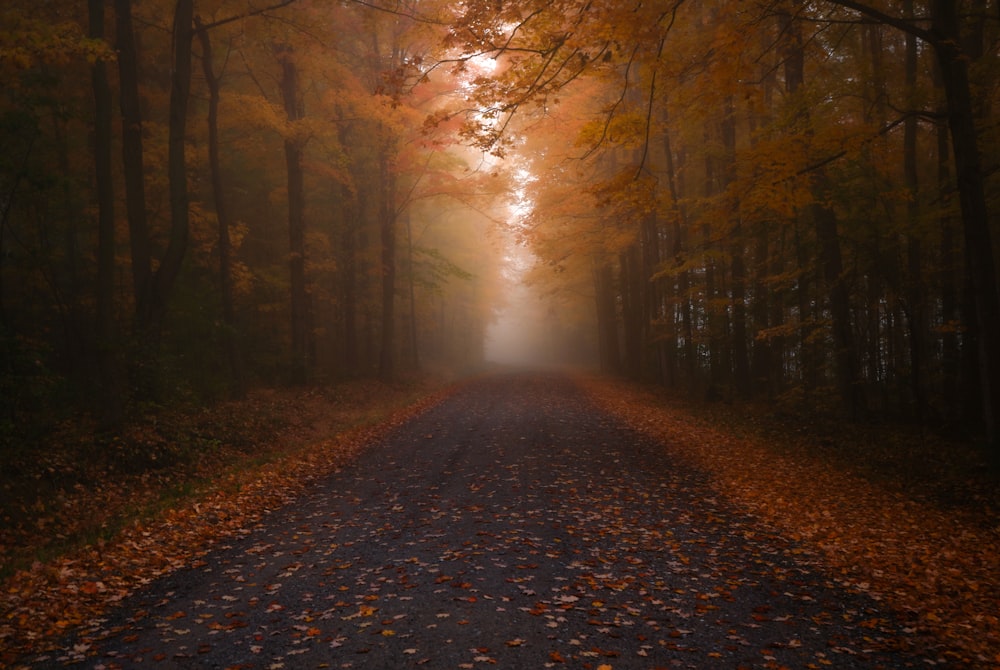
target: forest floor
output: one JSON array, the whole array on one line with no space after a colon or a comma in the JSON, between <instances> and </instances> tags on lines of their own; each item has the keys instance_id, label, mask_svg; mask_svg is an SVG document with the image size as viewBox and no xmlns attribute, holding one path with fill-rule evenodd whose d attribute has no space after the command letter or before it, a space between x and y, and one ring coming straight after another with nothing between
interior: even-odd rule
<instances>
[{"instance_id":1,"label":"forest floor","mask_svg":"<svg viewBox=\"0 0 1000 670\"><path fill-rule=\"evenodd\" d=\"M149 412L113 435L100 435L88 418L62 421L43 437L0 453L0 668L16 656L51 643L53 638L100 612L139 586L186 563L222 538L294 498L310 481L351 459L367 443L448 392L449 381L431 376L390 385L371 380L351 381L326 387L253 390L245 399Z\"/></svg>"},{"instance_id":2,"label":"forest floor","mask_svg":"<svg viewBox=\"0 0 1000 670\"><path fill-rule=\"evenodd\" d=\"M947 666L1000 669L1000 479L984 454L972 445L940 437L914 427L852 424L816 416L798 417L762 405L735 406L722 403L706 404L630 384L591 380L585 384L595 402L625 420L633 428L665 444L669 453L710 473L715 486L739 508L770 525L787 538L800 542L840 582L887 603L909 622L909 630L939 644Z\"/></svg>"},{"instance_id":3,"label":"forest floor","mask_svg":"<svg viewBox=\"0 0 1000 670\"><path fill-rule=\"evenodd\" d=\"M221 538L240 533L297 496L313 481L352 461L368 443L461 388L427 382L391 387L369 382L305 391L261 391L243 401L149 418L115 439L98 443L77 426L56 431L59 439L17 459L9 456L0 475L0 559L4 567L0 606L0 665L50 647L54 641L155 578L192 563ZM796 420L765 408L694 404L634 385L587 378L581 382L593 401L665 446L671 457L707 473L728 503L762 521L821 563L832 578L893 608L907 623L908 633L927 639L941 662L958 667L1000 667L1000 623L994 604L1000 601L1000 494L997 479L968 447L935 439L918 431Z\"/></svg>"}]
</instances>

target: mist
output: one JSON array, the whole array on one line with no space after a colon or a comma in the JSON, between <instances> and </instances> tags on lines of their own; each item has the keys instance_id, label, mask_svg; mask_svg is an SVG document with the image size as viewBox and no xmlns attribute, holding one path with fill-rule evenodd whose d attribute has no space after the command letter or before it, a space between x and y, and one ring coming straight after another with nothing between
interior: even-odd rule
<instances>
[{"instance_id":1,"label":"mist","mask_svg":"<svg viewBox=\"0 0 1000 670\"><path fill-rule=\"evenodd\" d=\"M489 324L485 332L484 355L487 362L501 365L538 368L592 367L596 365L596 343L590 335L593 329L588 312L580 312L581 305L575 305L552 296L545 296L533 286L520 280L508 286L503 306L497 311L495 320Z\"/></svg>"}]
</instances>

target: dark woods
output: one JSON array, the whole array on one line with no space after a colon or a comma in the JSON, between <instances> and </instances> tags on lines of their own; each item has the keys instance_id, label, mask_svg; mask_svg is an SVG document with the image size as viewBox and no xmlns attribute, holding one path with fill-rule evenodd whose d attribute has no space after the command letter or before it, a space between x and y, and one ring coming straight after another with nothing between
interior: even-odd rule
<instances>
[{"instance_id":1,"label":"dark woods","mask_svg":"<svg viewBox=\"0 0 1000 670\"><path fill-rule=\"evenodd\" d=\"M0 67L8 84L0 99L0 326L4 440L14 440L19 426L87 409L109 427L145 404L238 396L253 385L302 384L362 376L391 380L422 366L470 367L490 353L489 326L505 308L529 307L546 364L590 359L605 370L709 399L758 399L794 414L914 422L997 447L1000 401L1000 311L996 264L997 5L985 0L876 2L783 0L645 3L595 2L338 3L165 0L28 3L15 0L4 4ZM531 287L531 298L514 298L510 275ZM511 271L513 255L532 267Z\"/></svg>"}]
</instances>

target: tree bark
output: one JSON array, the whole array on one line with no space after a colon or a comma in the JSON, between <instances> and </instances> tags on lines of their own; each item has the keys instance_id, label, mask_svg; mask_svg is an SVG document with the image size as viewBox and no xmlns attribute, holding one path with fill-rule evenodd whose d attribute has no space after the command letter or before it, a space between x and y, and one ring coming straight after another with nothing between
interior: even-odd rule
<instances>
[{"instance_id":1,"label":"tree bark","mask_svg":"<svg viewBox=\"0 0 1000 670\"><path fill-rule=\"evenodd\" d=\"M931 26L928 31L905 19L890 15L867 4L853 0L828 0L834 4L852 9L868 17L914 35L931 45L939 64L946 97L947 112L956 172L956 183L961 205L965 255L974 306L979 358L978 365L985 439L994 462L1000 467L1000 358L995 342L1000 342L1000 295L980 153L976 118L969 78L969 63L977 54L967 53L959 15L959 4L954 0L932 0L929 4ZM978 52L982 47L976 43L973 48Z\"/></svg>"},{"instance_id":2,"label":"tree bark","mask_svg":"<svg viewBox=\"0 0 1000 670\"><path fill-rule=\"evenodd\" d=\"M241 354L238 340L231 264L232 246L229 230L232 222L229 214L220 161L218 115L221 92L221 80L214 72L212 44L209 33L200 20L196 18L198 36L202 49L202 68L209 94L207 115L209 167L217 221L220 288L224 328L223 338L224 356L228 363L231 395L241 397L245 394Z\"/></svg>"},{"instance_id":3,"label":"tree bark","mask_svg":"<svg viewBox=\"0 0 1000 670\"><path fill-rule=\"evenodd\" d=\"M1000 464L1000 356L996 346L1000 339L1000 295L998 291L994 252L973 108L968 72L968 59L963 50L956 3L952 0L934 0L931 4L932 32L936 38L934 45L941 69L947 102L948 122L950 128L965 239L966 259L975 307L979 344L979 371L986 442L995 461Z\"/></svg>"},{"instance_id":4,"label":"tree bark","mask_svg":"<svg viewBox=\"0 0 1000 670\"><path fill-rule=\"evenodd\" d=\"M662 263L662 247L665 242L663 229L658 218L654 213L645 217L641 225L641 235L642 261L640 283L643 300L643 339L647 362L644 367L647 376L650 380L662 385L666 375L666 345L659 331L666 319L664 294L662 282L653 281L652 278Z\"/></svg>"},{"instance_id":5,"label":"tree bark","mask_svg":"<svg viewBox=\"0 0 1000 670\"><path fill-rule=\"evenodd\" d=\"M344 343L345 369L354 372L358 371L358 359L359 355L357 317L358 305L357 258L358 239L355 228L356 224L352 221L346 221L341 237L344 264L342 279Z\"/></svg>"},{"instance_id":6,"label":"tree bark","mask_svg":"<svg viewBox=\"0 0 1000 670\"><path fill-rule=\"evenodd\" d=\"M305 246L304 179L301 142L294 135L294 125L303 115L298 96L298 74L289 47L284 47L281 59L282 71L281 88L286 116L289 126L289 135L284 142L287 176L291 328L291 365L290 376L293 384L303 384L308 381L311 369L308 329L309 319L305 272L306 253Z\"/></svg>"},{"instance_id":7,"label":"tree bark","mask_svg":"<svg viewBox=\"0 0 1000 670\"><path fill-rule=\"evenodd\" d=\"M703 218L702 229L704 264L703 268L705 287L704 306L709 356L708 354L709 367L707 397L714 400L720 398L721 388L727 380L728 372L723 364L722 335L725 317L716 312L716 299L718 294L717 267L713 252L714 242L711 222ZM708 200L717 194L715 179L715 159L710 155L706 155L704 162L705 169L703 188L703 196ZM710 144L711 140L707 123L703 136L706 144Z\"/></svg>"},{"instance_id":8,"label":"tree bark","mask_svg":"<svg viewBox=\"0 0 1000 670\"><path fill-rule=\"evenodd\" d=\"M920 209L918 163L917 118L911 114L904 123L903 160L904 178L909 195L906 208L907 230L906 234L908 282L907 296L910 366L910 382L914 418L919 422L923 422L927 413L927 404L924 377L924 366L926 358L925 332L927 327L925 313L925 294L922 269L922 243L918 231ZM905 83L910 109L916 109L917 63L917 38L908 32L905 36ZM913 0L904 0L903 9L906 16L913 16Z\"/></svg>"},{"instance_id":9,"label":"tree bark","mask_svg":"<svg viewBox=\"0 0 1000 670\"><path fill-rule=\"evenodd\" d=\"M844 272L836 214L825 202L830 186L826 171L819 167L814 176L814 202L810 208L814 233L819 247L819 258L831 313L834 354L835 380L842 403L853 417L857 417L864 409L857 377L857 358L851 324L849 293ZM785 66L786 88L793 97L804 84L804 56L800 27L787 15L782 15L782 21L787 32L786 62ZM809 109L803 104L798 103L797 114L801 123L801 132L809 133Z\"/></svg>"},{"instance_id":10,"label":"tree bark","mask_svg":"<svg viewBox=\"0 0 1000 670\"><path fill-rule=\"evenodd\" d=\"M123 418L116 360L117 336L114 310L115 236L114 192L111 161L112 145L112 100L105 60L97 59L91 69L94 100L94 155L98 205L98 230L96 310L96 355L100 380L99 409L101 421L105 428L114 428ZM88 0L89 26L90 37L100 40L104 38L104 0Z\"/></svg>"},{"instance_id":11,"label":"tree bark","mask_svg":"<svg viewBox=\"0 0 1000 670\"><path fill-rule=\"evenodd\" d=\"M410 313L409 326L411 365L413 370L420 370L420 356L418 342L418 329L415 294L415 276L414 253L411 215L408 209L404 215L405 219L407 250L408 280L408 288Z\"/></svg>"},{"instance_id":12,"label":"tree bark","mask_svg":"<svg viewBox=\"0 0 1000 670\"><path fill-rule=\"evenodd\" d=\"M683 341L683 345L679 347L677 342L671 343L676 356L682 351L684 382L692 389L695 381L696 356L693 335L693 318L689 293L690 285L689 272L685 269L680 269L677 274L675 299L680 318L680 329L678 335ZM685 212L680 203L683 190L683 173L675 164L669 134L664 131L664 149L666 157L667 174L673 220L672 248L670 249L675 265L682 266L686 263L686 238L687 228ZM665 112L664 127L667 126Z\"/></svg>"},{"instance_id":13,"label":"tree bark","mask_svg":"<svg viewBox=\"0 0 1000 670\"><path fill-rule=\"evenodd\" d=\"M150 314L152 270L151 251L147 219L144 171L143 131L138 80L138 58L133 25L131 0L115 0L121 120L122 128L122 153L126 208L129 230L135 321L137 336L142 337L149 324Z\"/></svg>"},{"instance_id":14,"label":"tree bark","mask_svg":"<svg viewBox=\"0 0 1000 670\"><path fill-rule=\"evenodd\" d=\"M668 116L665 108L663 115L663 148L665 156L667 182L670 198L670 222L667 246L663 253L672 256L672 263L679 263L683 253L682 224L683 213L679 204L676 172L668 125ZM678 364L680 331L679 326L679 308L683 299L687 298L681 292L681 278L679 272L676 279L671 279L666 298L667 341L663 343L666 351L665 370L667 384L675 388L679 386L679 368Z\"/></svg>"},{"instance_id":15,"label":"tree bark","mask_svg":"<svg viewBox=\"0 0 1000 670\"><path fill-rule=\"evenodd\" d=\"M595 290L596 308L598 327L599 361L601 371L610 374L621 374L621 361L619 348L618 325L615 303L613 273L610 263L606 261L597 262L596 259L593 273Z\"/></svg>"},{"instance_id":16,"label":"tree bark","mask_svg":"<svg viewBox=\"0 0 1000 670\"><path fill-rule=\"evenodd\" d=\"M734 388L741 398L748 398L751 394L750 356L747 335L746 280L745 247L738 199L734 197L727 208L733 218L731 233L730 255L732 322L731 344ZM731 95L726 100L725 114L721 126L721 131L726 159L726 163L721 172L721 185L725 198L729 199L728 191L735 178L736 136L736 125L734 104Z\"/></svg>"},{"instance_id":17,"label":"tree bark","mask_svg":"<svg viewBox=\"0 0 1000 670\"><path fill-rule=\"evenodd\" d=\"M936 132L937 173L936 178L937 195L941 203L938 225L940 238L939 246L938 281L942 328L941 341L941 358L942 380L941 393L945 406L946 419L951 422L960 420L962 406L960 388L962 360L959 332L961 328L959 309L959 277L960 255L956 238L956 223L948 205L953 195L953 178L950 167L949 130L944 124L938 124ZM946 104L942 93L938 111L942 118L946 118ZM942 88L940 68L934 68L935 87ZM975 406L980 408L981 404L977 396Z\"/></svg>"},{"instance_id":18,"label":"tree bark","mask_svg":"<svg viewBox=\"0 0 1000 670\"><path fill-rule=\"evenodd\" d=\"M173 28L173 66L169 110L168 153L168 174L171 221L168 245L156 274L150 310L155 348L159 337L167 307L168 299L178 277L187 248L189 237L189 202L185 145L192 72L193 14L193 0L177 0Z\"/></svg>"},{"instance_id":19,"label":"tree bark","mask_svg":"<svg viewBox=\"0 0 1000 670\"><path fill-rule=\"evenodd\" d=\"M395 188L388 157L383 149L379 167L381 187L380 191L381 195L379 220L381 252L382 286L382 324L379 366L379 377L384 381L392 381L395 376L395 303L396 256L396 239L394 202Z\"/></svg>"},{"instance_id":20,"label":"tree bark","mask_svg":"<svg viewBox=\"0 0 1000 670\"><path fill-rule=\"evenodd\" d=\"M637 242L633 244L619 254L620 290L622 310L624 357L624 373L630 380L638 381L642 376L642 325L643 319L641 294L641 281L639 263L639 250Z\"/></svg>"}]
</instances>

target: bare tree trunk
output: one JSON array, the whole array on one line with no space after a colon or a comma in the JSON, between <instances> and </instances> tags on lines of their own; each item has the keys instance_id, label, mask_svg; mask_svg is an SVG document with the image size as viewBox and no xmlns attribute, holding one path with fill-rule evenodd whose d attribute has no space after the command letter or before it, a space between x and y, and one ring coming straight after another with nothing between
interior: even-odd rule
<instances>
[{"instance_id":1,"label":"bare tree trunk","mask_svg":"<svg viewBox=\"0 0 1000 670\"><path fill-rule=\"evenodd\" d=\"M294 123L303 117L302 109L298 97L297 69L289 47L283 47L280 55L282 68L281 90L290 134L284 141L287 176L291 327L291 381L296 384L303 384L308 381L311 371L308 330L309 322L305 270L305 226L304 177L302 165L302 144L295 136Z\"/></svg>"},{"instance_id":2,"label":"bare tree trunk","mask_svg":"<svg viewBox=\"0 0 1000 670\"><path fill-rule=\"evenodd\" d=\"M624 372L629 379L638 381L642 375L642 303L640 295L641 279L639 275L639 251L637 243L633 243L619 255L620 289L624 338Z\"/></svg>"},{"instance_id":3,"label":"bare tree trunk","mask_svg":"<svg viewBox=\"0 0 1000 670\"><path fill-rule=\"evenodd\" d=\"M836 214L829 206L823 204L830 189L829 179L825 171L821 168L816 172L814 186L814 203L810 208L813 227L819 247L819 256L832 319L832 332L835 350L834 357L836 384L844 406L855 418L864 410L857 378L856 354L850 316L849 294L843 267ZM804 84L804 58L800 26L784 14L782 20L787 31L787 40L785 68L786 88L793 96ZM802 122L802 132L808 132L808 109L800 106L798 113Z\"/></svg>"},{"instance_id":4,"label":"bare tree trunk","mask_svg":"<svg viewBox=\"0 0 1000 670\"><path fill-rule=\"evenodd\" d=\"M618 326L615 304L613 274L611 266L608 261L599 262L595 260L594 275L594 280L598 328L600 369L604 372L611 374L621 374L621 361L619 349Z\"/></svg>"},{"instance_id":5,"label":"bare tree trunk","mask_svg":"<svg viewBox=\"0 0 1000 670\"><path fill-rule=\"evenodd\" d=\"M960 263L959 254L955 237L956 225L947 205L953 193L953 179L950 168L949 131L944 125L938 124L936 133L937 169L937 195L941 202L941 213L938 224L940 234L938 272L938 281L940 296L942 329L941 342L941 370L942 380L941 393L946 409L947 421L958 421L962 415L959 409L962 405L960 392L961 362L962 357L959 342L960 318L959 309L958 272ZM939 111L943 119L947 115L943 96ZM940 88L940 68L935 70L935 84ZM977 397L976 407L981 406Z\"/></svg>"},{"instance_id":6,"label":"bare tree trunk","mask_svg":"<svg viewBox=\"0 0 1000 670\"><path fill-rule=\"evenodd\" d=\"M345 186L340 186L339 189L344 206L340 208L341 214L337 222L340 227L340 249L338 271L339 280L341 336L340 368L344 373L353 374L359 371L359 357L357 323L358 299L357 256L358 251L357 226L357 218L361 215L356 211L357 201Z\"/></svg>"},{"instance_id":7,"label":"bare tree trunk","mask_svg":"<svg viewBox=\"0 0 1000 670\"><path fill-rule=\"evenodd\" d=\"M914 417L922 423L927 413L927 403L923 370L926 358L925 334L926 330L925 299L922 271L922 245L918 232L920 208L917 150L917 118L911 114L904 123L904 179L910 195L907 204L907 252L908 286L907 295L910 365L910 380ZM915 110L917 77L917 38L908 32L905 36L905 84L911 108ZM904 0L903 11L908 17L913 15L913 0Z\"/></svg>"},{"instance_id":8,"label":"bare tree trunk","mask_svg":"<svg viewBox=\"0 0 1000 670\"><path fill-rule=\"evenodd\" d=\"M751 391L750 358L747 336L746 282L745 247L739 211L739 202L733 201L728 208L733 218L730 249L732 323L731 346L734 388L742 398L749 398ZM731 95L726 101L725 116L721 125L722 136L726 159L726 163L721 172L721 188L725 194L735 179L736 131L735 110Z\"/></svg>"},{"instance_id":9,"label":"bare tree trunk","mask_svg":"<svg viewBox=\"0 0 1000 670\"><path fill-rule=\"evenodd\" d=\"M117 365L117 333L114 310L115 241L114 196L111 160L112 146L112 101L105 60L97 59L91 69L95 108L94 119L94 154L98 204L98 259L96 305L96 352L100 379L99 410L102 424L109 429L121 422L123 409L121 401ZM88 0L90 38L104 39L104 0Z\"/></svg>"},{"instance_id":10,"label":"bare tree trunk","mask_svg":"<svg viewBox=\"0 0 1000 670\"><path fill-rule=\"evenodd\" d=\"M969 65L982 49L981 42L972 44L973 51L968 53L960 21L959 4L953 0L932 0L929 4L931 25L928 31L911 22L885 13L865 3L854 0L830 0L835 4L850 8L872 18L918 36L932 46L940 66L947 106L947 113L956 170L956 181L961 207L965 254L978 334L978 370L982 399L981 407L987 445L996 464L1000 467L1000 357L995 344L1000 341L1000 294L981 159L975 111L969 77ZM981 22L976 30L982 30Z\"/></svg>"},{"instance_id":11,"label":"bare tree trunk","mask_svg":"<svg viewBox=\"0 0 1000 670\"><path fill-rule=\"evenodd\" d=\"M705 288L704 308L706 313L706 325L709 354L709 368L707 396L711 399L718 399L727 376L724 371L721 333L724 329L724 317L717 314L715 305L718 293L717 286L717 267L714 255L711 223L703 219L702 229ZM707 199L716 194L715 179L715 165L713 156L707 155L704 162L705 169L703 189L703 196ZM706 126L704 137L706 144L710 143L709 131Z\"/></svg>"},{"instance_id":12,"label":"bare tree trunk","mask_svg":"<svg viewBox=\"0 0 1000 670\"><path fill-rule=\"evenodd\" d=\"M379 170L380 190L379 217L382 273L382 323L381 346L379 364L379 377L384 381L392 381L395 376L395 281L396 277L395 180L392 174L388 155L388 148L383 146L379 158Z\"/></svg>"},{"instance_id":13,"label":"bare tree trunk","mask_svg":"<svg viewBox=\"0 0 1000 670\"><path fill-rule=\"evenodd\" d=\"M232 247L229 231L231 224L223 181L219 150L218 114L221 91L221 81L214 71L212 46L210 36L200 20L196 19L198 36L202 47L202 68L209 91L209 99L207 117L209 167L217 219L220 287L224 328L223 339L224 355L228 363L231 394L236 397L242 397L245 393L241 355L237 335L231 264Z\"/></svg>"},{"instance_id":14,"label":"bare tree trunk","mask_svg":"<svg viewBox=\"0 0 1000 670\"><path fill-rule=\"evenodd\" d=\"M663 252L673 256L673 263L679 263L683 252L682 235L682 211L678 201L678 191L673 154L667 121L667 111L663 112L663 147L666 161L667 179L670 198L670 216L671 220L667 247ZM678 363L680 334L679 327L679 306L686 296L681 293L681 278L679 273L676 278L670 280L670 288L667 296L667 334L669 338L664 344L666 351L666 383L675 388L679 386L679 367Z\"/></svg>"},{"instance_id":15,"label":"bare tree trunk","mask_svg":"<svg viewBox=\"0 0 1000 670\"><path fill-rule=\"evenodd\" d=\"M665 303L662 282L651 280L660 266L662 257L663 235L661 226L656 215L652 214L645 217L641 225L641 239L642 258L640 283L643 300L643 344L646 354L645 358L647 362L644 366L647 377L659 384L663 384L666 373L666 347L661 337L658 337L657 327L664 322L666 315L664 311Z\"/></svg>"},{"instance_id":16,"label":"bare tree trunk","mask_svg":"<svg viewBox=\"0 0 1000 670\"><path fill-rule=\"evenodd\" d=\"M170 234L167 249L155 276L153 297L151 306L153 337L158 340L165 315L169 296L179 274L189 239L189 200L186 170L185 144L192 71L193 13L193 0L177 0L173 29L173 59L172 82L169 107L168 163L169 196L171 216Z\"/></svg>"},{"instance_id":17,"label":"bare tree trunk","mask_svg":"<svg viewBox=\"0 0 1000 670\"><path fill-rule=\"evenodd\" d=\"M413 248L412 222L409 210L404 213L407 241L408 285L410 312L410 318L409 322L410 332L411 365L413 370L420 370L420 362L415 293L415 272Z\"/></svg>"},{"instance_id":18,"label":"bare tree trunk","mask_svg":"<svg viewBox=\"0 0 1000 670\"><path fill-rule=\"evenodd\" d=\"M966 259L975 307L979 341L979 374L981 382L983 416L986 441L994 459L1000 464L1000 356L995 344L1000 341L1000 299L992 238L968 73L968 59L961 47L962 42L957 7L953 0L932 0L931 9L934 34L941 36L934 48L941 66L948 107L948 120L951 133L965 240Z\"/></svg>"},{"instance_id":19,"label":"bare tree trunk","mask_svg":"<svg viewBox=\"0 0 1000 670\"><path fill-rule=\"evenodd\" d=\"M676 288L676 300L680 317L680 336L683 340L683 346L679 347L673 342L674 352L683 352L683 374L687 385L692 389L695 381L696 352L695 354L693 319L690 295L690 275L686 269L682 269L677 273ZM664 148L666 156L668 181L673 211L673 246L670 251L675 264L682 266L686 263L686 237L687 229L685 213L680 201L683 191L683 172L678 170L675 165L673 152L668 134L664 132Z\"/></svg>"},{"instance_id":20,"label":"bare tree trunk","mask_svg":"<svg viewBox=\"0 0 1000 670\"><path fill-rule=\"evenodd\" d=\"M137 337L142 338L149 324L152 280L151 250L147 219L144 174L144 155L142 131L142 121L138 82L138 58L133 25L131 0L115 0L121 119L122 127L122 157L131 258L133 289Z\"/></svg>"}]
</instances>

